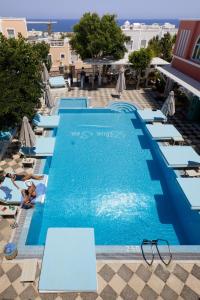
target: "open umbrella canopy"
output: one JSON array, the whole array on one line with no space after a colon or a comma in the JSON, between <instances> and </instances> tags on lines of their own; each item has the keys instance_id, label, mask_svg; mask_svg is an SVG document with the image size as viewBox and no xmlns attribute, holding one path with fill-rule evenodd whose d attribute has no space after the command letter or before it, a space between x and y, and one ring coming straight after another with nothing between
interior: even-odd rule
<instances>
[{"instance_id":1,"label":"open umbrella canopy","mask_svg":"<svg viewBox=\"0 0 200 300\"><path fill-rule=\"evenodd\" d=\"M42 76L43 82L46 82L44 83L48 82L49 78L49 74L47 69L45 63L43 63L43 67Z\"/></svg>"},{"instance_id":2,"label":"open umbrella canopy","mask_svg":"<svg viewBox=\"0 0 200 300\"><path fill-rule=\"evenodd\" d=\"M34 147L36 142L36 138L34 133L29 123L28 118L24 116L23 119L20 134L19 140L23 146L28 148L32 148Z\"/></svg>"},{"instance_id":3,"label":"open umbrella canopy","mask_svg":"<svg viewBox=\"0 0 200 300\"><path fill-rule=\"evenodd\" d=\"M121 68L119 72L118 81L117 79L116 91L118 92L119 96L123 91L124 90L126 89L125 77L124 72L124 68Z\"/></svg>"},{"instance_id":4,"label":"open umbrella canopy","mask_svg":"<svg viewBox=\"0 0 200 300\"><path fill-rule=\"evenodd\" d=\"M49 108L51 109L54 105L53 97L52 96L49 85L46 85L45 88L45 97L44 95L45 101L45 105Z\"/></svg>"},{"instance_id":5,"label":"open umbrella canopy","mask_svg":"<svg viewBox=\"0 0 200 300\"><path fill-rule=\"evenodd\" d=\"M169 95L163 105L161 109L162 113L166 116L173 116L175 113L175 102L174 93L172 90L169 94Z\"/></svg>"}]
</instances>

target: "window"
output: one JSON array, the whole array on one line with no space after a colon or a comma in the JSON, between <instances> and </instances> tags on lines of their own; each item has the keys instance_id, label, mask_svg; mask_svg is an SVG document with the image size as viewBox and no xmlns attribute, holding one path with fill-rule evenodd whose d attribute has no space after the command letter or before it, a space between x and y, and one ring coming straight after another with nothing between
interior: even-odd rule
<instances>
[{"instance_id":1,"label":"window","mask_svg":"<svg viewBox=\"0 0 200 300\"><path fill-rule=\"evenodd\" d=\"M61 59L65 59L65 54L61 53L60 56Z\"/></svg>"},{"instance_id":2,"label":"window","mask_svg":"<svg viewBox=\"0 0 200 300\"><path fill-rule=\"evenodd\" d=\"M146 42L148 41L144 40L141 40L141 48L145 48L146 46Z\"/></svg>"},{"instance_id":3,"label":"window","mask_svg":"<svg viewBox=\"0 0 200 300\"><path fill-rule=\"evenodd\" d=\"M186 48L190 33L190 30L181 30L179 38L177 45L176 54L177 56L182 57L184 56L185 48Z\"/></svg>"},{"instance_id":4,"label":"window","mask_svg":"<svg viewBox=\"0 0 200 300\"><path fill-rule=\"evenodd\" d=\"M200 39L199 37L195 46L192 58L195 60L200 62Z\"/></svg>"},{"instance_id":5,"label":"window","mask_svg":"<svg viewBox=\"0 0 200 300\"><path fill-rule=\"evenodd\" d=\"M7 33L9 38L14 38L15 37L15 33L14 29L7 29Z\"/></svg>"}]
</instances>

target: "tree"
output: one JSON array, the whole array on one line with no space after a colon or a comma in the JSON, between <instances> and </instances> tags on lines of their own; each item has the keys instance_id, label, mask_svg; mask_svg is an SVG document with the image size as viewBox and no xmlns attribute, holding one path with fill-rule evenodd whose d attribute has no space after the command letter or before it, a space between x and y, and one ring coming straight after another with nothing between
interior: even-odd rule
<instances>
[{"instance_id":1,"label":"tree","mask_svg":"<svg viewBox=\"0 0 200 300\"><path fill-rule=\"evenodd\" d=\"M171 33L166 33L162 38L161 37L160 44L162 56L163 59L169 62L171 62L172 58L173 42L173 37L169 34Z\"/></svg>"},{"instance_id":2,"label":"tree","mask_svg":"<svg viewBox=\"0 0 200 300\"><path fill-rule=\"evenodd\" d=\"M148 48L152 50L153 56L157 56L160 57L169 62L171 62L172 58L172 55L173 47L175 43L176 39L176 35L171 36L171 34L170 33L166 33L162 38L157 37L159 36L154 37L150 40L148 44Z\"/></svg>"},{"instance_id":3,"label":"tree","mask_svg":"<svg viewBox=\"0 0 200 300\"><path fill-rule=\"evenodd\" d=\"M85 13L78 23L74 27L74 34L71 39L70 42L72 49L76 51L80 56L82 60L90 58L94 59L107 57L111 57L115 59L123 58L126 51L125 42L130 39L124 35L120 28L117 24L115 16L107 14L101 17L95 13Z\"/></svg>"},{"instance_id":4,"label":"tree","mask_svg":"<svg viewBox=\"0 0 200 300\"><path fill-rule=\"evenodd\" d=\"M148 48L140 48L142 49L132 52L129 56L129 61L136 72L137 78L137 82L136 89L140 88L139 87L141 76L142 71L145 71L148 67L150 64L152 57L152 51Z\"/></svg>"},{"instance_id":5,"label":"tree","mask_svg":"<svg viewBox=\"0 0 200 300\"><path fill-rule=\"evenodd\" d=\"M0 34L0 107L0 128L12 128L19 125L24 115L30 118L34 115L35 109L40 103L39 99L42 95L43 89L41 74L42 68L42 62L45 58L43 51L39 51L45 46L29 44L21 35L18 39L12 38L7 38Z\"/></svg>"},{"instance_id":6,"label":"tree","mask_svg":"<svg viewBox=\"0 0 200 300\"><path fill-rule=\"evenodd\" d=\"M49 51L50 49L50 45L46 43L43 41L38 43L33 44L33 49L37 52L43 63L45 63L48 70L50 70L51 66L51 62L48 58Z\"/></svg>"},{"instance_id":7,"label":"tree","mask_svg":"<svg viewBox=\"0 0 200 300\"><path fill-rule=\"evenodd\" d=\"M152 55L155 57L160 57L161 55L161 53L160 40L158 35L154 37L149 41L148 46L148 48L152 50Z\"/></svg>"}]
</instances>

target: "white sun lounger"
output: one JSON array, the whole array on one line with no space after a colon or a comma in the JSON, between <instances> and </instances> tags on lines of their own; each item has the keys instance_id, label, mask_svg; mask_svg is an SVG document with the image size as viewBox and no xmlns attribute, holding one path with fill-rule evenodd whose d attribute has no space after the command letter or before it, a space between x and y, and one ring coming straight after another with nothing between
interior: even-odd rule
<instances>
[{"instance_id":1,"label":"white sun lounger","mask_svg":"<svg viewBox=\"0 0 200 300\"><path fill-rule=\"evenodd\" d=\"M52 156L54 151L55 143L55 138L53 137L40 137L36 139L36 144L34 148L30 149L29 148L21 147L20 151L23 155L35 157L41 157Z\"/></svg>"},{"instance_id":2,"label":"white sun lounger","mask_svg":"<svg viewBox=\"0 0 200 300\"><path fill-rule=\"evenodd\" d=\"M179 132L173 125L167 124L147 124L146 127L153 140L162 141L172 140L175 142L183 142L184 140L182 136Z\"/></svg>"},{"instance_id":3,"label":"white sun lounger","mask_svg":"<svg viewBox=\"0 0 200 300\"><path fill-rule=\"evenodd\" d=\"M34 282L35 280L37 269L37 259L25 259L23 262L22 273L20 278L20 282Z\"/></svg>"},{"instance_id":4,"label":"white sun lounger","mask_svg":"<svg viewBox=\"0 0 200 300\"><path fill-rule=\"evenodd\" d=\"M200 178L177 178L177 180L180 186L188 201L191 206L191 209L196 210L200 210L200 199L199 195L200 187Z\"/></svg>"},{"instance_id":5,"label":"white sun lounger","mask_svg":"<svg viewBox=\"0 0 200 300\"><path fill-rule=\"evenodd\" d=\"M1 184L0 189L0 203L12 205L16 204L16 206L20 204L23 198L21 192L14 186L12 182L9 178L5 178L4 182ZM48 178L48 176L44 174L44 178L40 180L36 180L32 179L30 180L35 184L36 188L36 198L34 199L34 203L38 202L42 203L44 200ZM27 189L27 187L24 181L16 181L16 183L19 187L21 189Z\"/></svg>"},{"instance_id":6,"label":"white sun lounger","mask_svg":"<svg viewBox=\"0 0 200 300\"><path fill-rule=\"evenodd\" d=\"M174 168L190 168L199 167L200 165L200 157L191 146L159 146L161 152L168 166Z\"/></svg>"},{"instance_id":7,"label":"white sun lounger","mask_svg":"<svg viewBox=\"0 0 200 300\"><path fill-rule=\"evenodd\" d=\"M60 118L60 116L56 115L47 116L43 116L39 114L36 114L36 115L33 120L33 124L38 127L49 128L53 128L58 127L59 122Z\"/></svg>"},{"instance_id":8,"label":"white sun lounger","mask_svg":"<svg viewBox=\"0 0 200 300\"><path fill-rule=\"evenodd\" d=\"M166 122L167 120L166 116L159 110L154 110L156 111L149 109L144 109L142 110L137 110L137 112L141 120L146 123L161 122Z\"/></svg>"},{"instance_id":9,"label":"white sun lounger","mask_svg":"<svg viewBox=\"0 0 200 300\"><path fill-rule=\"evenodd\" d=\"M49 80L49 84L51 88L57 88L66 87L66 83L63 76L57 76L55 77L50 77Z\"/></svg>"},{"instance_id":10,"label":"white sun lounger","mask_svg":"<svg viewBox=\"0 0 200 300\"><path fill-rule=\"evenodd\" d=\"M94 232L93 228L49 228L47 233L40 277L39 282L39 292L45 293L66 292L94 292L97 290L96 259L94 236Z\"/></svg>"}]
</instances>

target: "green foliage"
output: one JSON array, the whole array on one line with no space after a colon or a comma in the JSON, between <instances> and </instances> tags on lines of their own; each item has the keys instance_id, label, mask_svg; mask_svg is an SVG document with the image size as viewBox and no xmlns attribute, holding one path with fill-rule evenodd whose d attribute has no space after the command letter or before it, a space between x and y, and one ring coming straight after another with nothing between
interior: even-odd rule
<instances>
[{"instance_id":1,"label":"green foliage","mask_svg":"<svg viewBox=\"0 0 200 300\"><path fill-rule=\"evenodd\" d=\"M157 36L153 38L149 41L148 48L152 50L153 56L157 56L160 57L169 62L171 62L172 58L172 53L173 47L175 43L176 39L176 35L172 36L171 37L170 33L166 33L162 38L160 38Z\"/></svg>"},{"instance_id":2,"label":"green foliage","mask_svg":"<svg viewBox=\"0 0 200 300\"><path fill-rule=\"evenodd\" d=\"M39 104L39 99L42 94L42 83L41 72L42 68L41 63L45 58L44 45L33 45L29 43L20 35L18 39L10 38L8 39L1 34L0 35L0 107L0 128L6 128L20 125L23 117L25 115L30 118L33 116L35 109Z\"/></svg>"},{"instance_id":3,"label":"green foliage","mask_svg":"<svg viewBox=\"0 0 200 300\"><path fill-rule=\"evenodd\" d=\"M159 36L155 36L157 37L154 37L150 40L148 44L148 48L152 50L153 57L160 57L161 53L160 41Z\"/></svg>"},{"instance_id":4,"label":"green foliage","mask_svg":"<svg viewBox=\"0 0 200 300\"><path fill-rule=\"evenodd\" d=\"M123 58L126 51L125 43L128 39L122 32L120 28L117 24L115 16L107 14L101 17L95 13L85 13L78 23L74 27L74 34L71 39L70 42L72 49L76 51L80 56L83 60L89 58L101 58L110 56L115 59Z\"/></svg>"},{"instance_id":5,"label":"green foliage","mask_svg":"<svg viewBox=\"0 0 200 300\"><path fill-rule=\"evenodd\" d=\"M51 66L51 62L48 58L48 56L50 48L49 44L48 44L43 41L42 42L34 44L33 47L33 49L37 52L38 52L39 57L40 57L42 62L46 64L47 69L50 70Z\"/></svg>"},{"instance_id":6,"label":"green foliage","mask_svg":"<svg viewBox=\"0 0 200 300\"><path fill-rule=\"evenodd\" d=\"M142 71L146 70L150 64L152 57L152 51L148 48L140 48L142 49L132 52L129 56L129 61L136 72L137 74L137 82L136 89L140 88L139 87L141 75Z\"/></svg>"},{"instance_id":7,"label":"green foliage","mask_svg":"<svg viewBox=\"0 0 200 300\"><path fill-rule=\"evenodd\" d=\"M132 65L133 69L138 73L140 73L147 68L150 64L152 57L152 51L148 48L140 48L142 49L132 52L129 56L129 61Z\"/></svg>"}]
</instances>

